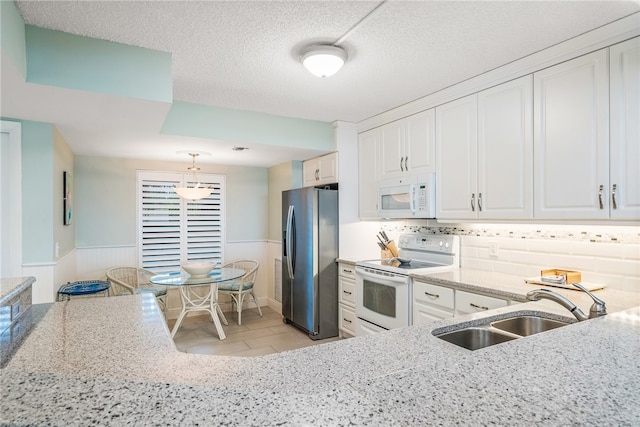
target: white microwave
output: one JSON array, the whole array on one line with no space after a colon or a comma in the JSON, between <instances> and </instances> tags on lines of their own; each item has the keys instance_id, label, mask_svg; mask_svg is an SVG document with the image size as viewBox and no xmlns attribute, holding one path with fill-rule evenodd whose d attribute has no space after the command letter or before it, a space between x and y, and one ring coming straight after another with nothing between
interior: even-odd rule
<instances>
[{"instance_id":1,"label":"white microwave","mask_svg":"<svg viewBox=\"0 0 640 427\"><path fill-rule=\"evenodd\" d=\"M435 218L435 173L381 181L379 186L378 195L378 211L381 218L399 218L403 219L422 218Z\"/></svg>"}]
</instances>

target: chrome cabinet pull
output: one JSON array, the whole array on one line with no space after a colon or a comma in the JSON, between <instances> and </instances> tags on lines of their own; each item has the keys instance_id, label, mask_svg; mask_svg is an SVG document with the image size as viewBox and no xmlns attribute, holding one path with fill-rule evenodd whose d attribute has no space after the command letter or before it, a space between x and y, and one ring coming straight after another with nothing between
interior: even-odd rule
<instances>
[{"instance_id":1,"label":"chrome cabinet pull","mask_svg":"<svg viewBox=\"0 0 640 427\"><path fill-rule=\"evenodd\" d=\"M470 306L477 309L485 310L489 310L489 307L484 306L480 306L473 303L470 303Z\"/></svg>"},{"instance_id":2,"label":"chrome cabinet pull","mask_svg":"<svg viewBox=\"0 0 640 427\"><path fill-rule=\"evenodd\" d=\"M474 213L475 211L475 193L472 193L471 198L471 208Z\"/></svg>"},{"instance_id":3,"label":"chrome cabinet pull","mask_svg":"<svg viewBox=\"0 0 640 427\"><path fill-rule=\"evenodd\" d=\"M350 295L353 293L345 290L343 290L343 293Z\"/></svg>"},{"instance_id":4,"label":"chrome cabinet pull","mask_svg":"<svg viewBox=\"0 0 640 427\"><path fill-rule=\"evenodd\" d=\"M599 209L601 209L602 210L604 208L603 203L603 185L600 185L599 188L598 196L599 202Z\"/></svg>"},{"instance_id":5,"label":"chrome cabinet pull","mask_svg":"<svg viewBox=\"0 0 640 427\"><path fill-rule=\"evenodd\" d=\"M433 294L425 291L424 294L430 297L437 298L441 297L437 294Z\"/></svg>"},{"instance_id":6,"label":"chrome cabinet pull","mask_svg":"<svg viewBox=\"0 0 640 427\"><path fill-rule=\"evenodd\" d=\"M612 205L613 209L617 209L616 195L617 185L618 184L613 184L612 187Z\"/></svg>"},{"instance_id":7,"label":"chrome cabinet pull","mask_svg":"<svg viewBox=\"0 0 640 427\"><path fill-rule=\"evenodd\" d=\"M405 171L408 171L408 156L406 156L404 162Z\"/></svg>"},{"instance_id":8,"label":"chrome cabinet pull","mask_svg":"<svg viewBox=\"0 0 640 427\"><path fill-rule=\"evenodd\" d=\"M343 317L343 321L350 323L352 323L352 321L348 319L344 318Z\"/></svg>"},{"instance_id":9,"label":"chrome cabinet pull","mask_svg":"<svg viewBox=\"0 0 640 427\"><path fill-rule=\"evenodd\" d=\"M482 211L482 193L478 193L478 207L479 211Z\"/></svg>"},{"instance_id":10,"label":"chrome cabinet pull","mask_svg":"<svg viewBox=\"0 0 640 427\"><path fill-rule=\"evenodd\" d=\"M405 171L405 170L403 166L403 161L404 157L401 157L400 160L400 165L401 171Z\"/></svg>"}]
</instances>

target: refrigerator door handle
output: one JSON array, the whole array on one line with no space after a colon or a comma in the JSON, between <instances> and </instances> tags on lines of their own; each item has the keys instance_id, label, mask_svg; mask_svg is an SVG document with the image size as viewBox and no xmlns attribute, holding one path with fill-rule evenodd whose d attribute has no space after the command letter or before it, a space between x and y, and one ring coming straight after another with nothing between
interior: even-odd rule
<instances>
[{"instance_id":1,"label":"refrigerator door handle","mask_svg":"<svg viewBox=\"0 0 640 427\"><path fill-rule=\"evenodd\" d=\"M294 279L292 260L293 255L292 250L291 238L292 232L293 220L294 206L290 204L288 211L286 227L286 240L285 247L287 254L287 266L289 274L290 279Z\"/></svg>"}]
</instances>

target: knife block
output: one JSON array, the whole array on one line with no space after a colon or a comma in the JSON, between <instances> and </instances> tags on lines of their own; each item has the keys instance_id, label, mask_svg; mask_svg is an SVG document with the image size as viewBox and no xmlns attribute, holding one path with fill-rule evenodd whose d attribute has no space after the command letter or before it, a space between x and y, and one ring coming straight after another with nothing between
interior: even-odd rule
<instances>
[{"instance_id":1,"label":"knife block","mask_svg":"<svg viewBox=\"0 0 640 427\"><path fill-rule=\"evenodd\" d=\"M381 250L381 257L382 259L386 259L393 258L393 256L390 250Z\"/></svg>"},{"instance_id":2,"label":"knife block","mask_svg":"<svg viewBox=\"0 0 640 427\"><path fill-rule=\"evenodd\" d=\"M390 250L392 257L397 257L398 255L398 248L396 244L393 240L391 240L386 245L389 252Z\"/></svg>"}]
</instances>

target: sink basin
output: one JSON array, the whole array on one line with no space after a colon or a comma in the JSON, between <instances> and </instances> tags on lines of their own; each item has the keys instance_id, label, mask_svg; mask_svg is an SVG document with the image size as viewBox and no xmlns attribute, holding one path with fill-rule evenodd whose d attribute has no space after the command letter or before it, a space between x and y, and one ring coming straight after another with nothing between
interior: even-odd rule
<instances>
[{"instance_id":1,"label":"sink basin","mask_svg":"<svg viewBox=\"0 0 640 427\"><path fill-rule=\"evenodd\" d=\"M439 338L454 344L468 349L472 351L519 338L516 336L508 335L489 328L479 327L469 327L466 328L438 335Z\"/></svg>"},{"instance_id":2,"label":"sink basin","mask_svg":"<svg viewBox=\"0 0 640 427\"><path fill-rule=\"evenodd\" d=\"M521 316L498 321L491 323L492 327L515 334L521 336L527 336L550 330L567 325L569 323L536 316Z\"/></svg>"},{"instance_id":3,"label":"sink basin","mask_svg":"<svg viewBox=\"0 0 640 427\"><path fill-rule=\"evenodd\" d=\"M533 314L530 312L515 312L512 317L498 320L494 317L485 319L485 323L475 326L468 326L464 327L464 324L460 324L460 328L449 332L440 332L437 330L432 331L433 335L439 338L472 351L539 333L558 328L576 322L568 318L565 320L548 318L544 313L538 314Z\"/></svg>"}]
</instances>

